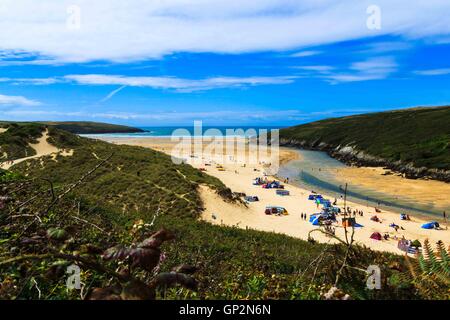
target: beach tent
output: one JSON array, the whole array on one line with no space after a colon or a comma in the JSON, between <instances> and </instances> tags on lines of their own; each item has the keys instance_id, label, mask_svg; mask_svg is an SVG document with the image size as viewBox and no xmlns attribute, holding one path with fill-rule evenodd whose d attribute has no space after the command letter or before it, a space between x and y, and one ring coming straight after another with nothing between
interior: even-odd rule
<instances>
[{"instance_id":1,"label":"beach tent","mask_svg":"<svg viewBox=\"0 0 450 320\"><path fill-rule=\"evenodd\" d=\"M382 240L382 235L378 232L374 232L370 237L371 239L378 240L378 241Z\"/></svg>"},{"instance_id":2,"label":"beach tent","mask_svg":"<svg viewBox=\"0 0 450 320\"><path fill-rule=\"evenodd\" d=\"M321 213L322 218L327 219L325 220L336 221L336 217L334 213L330 213L325 211L326 212Z\"/></svg>"},{"instance_id":3,"label":"beach tent","mask_svg":"<svg viewBox=\"0 0 450 320\"><path fill-rule=\"evenodd\" d=\"M288 215L288 211L283 207L273 206L267 206L265 210L265 214L269 215L272 214L279 214Z\"/></svg>"},{"instance_id":4,"label":"beach tent","mask_svg":"<svg viewBox=\"0 0 450 320\"><path fill-rule=\"evenodd\" d=\"M259 201L259 198L256 196L246 196L244 199L249 202L252 202Z\"/></svg>"},{"instance_id":5,"label":"beach tent","mask_svg":"<svg viewBox=\"0 0 450 320\"><path fill-rule=\"evenodd\" d=\"M285 196L289 195L291 193L287 190L276 190L276 194L278 195Z\"/></svg>"},{"instance_id":6,"label":"beach tent","mask_svg":"<svg viewBox=\"0 0 450 320\"><path fill-rule=\"evenodd\" d=\"M313 219L312 224L313 225L320 225L320 216L317 216Z\"/></svg>"},{"instance_id":7,"label":"beach tent","mask_svg":"<svg viewBox=\"0 0 450 320\"><path fill-rule=\"evenodd\" d=\"M322 195L312 194L311 193L308 197L308 200L312 200L323 199Z\"/></svg>"},{"instance_id":8,"label":"beach tent","mask_svg":"<svg viewBox=\"0 0 450 320\"><path fill-rule=\"evenodd\" d=\"M435 221L432 222L423 224L421 227L425 229L433 229L439 227L439 223Z\"/></svg>"},{"instance_id":9,"label":"beach tent","mask_svg":"<svg viewBox=\"0 0 450 320\"><path fill-rule=\"evenodd\" d=\"M323 200L322 203L323 204L325 208L330 208L331 206L331 201L327 200Z\"/></svg>"},{"instance_id":10,"label":"beach tent","mask_svg":"<svg viewBox=\"0 0 450 320\"><path fill-rule=\"evenodd\" d=\"M332 207L326 208L329 212L336 214L336 213L340 213L341 211L341 209L340 208L331 206Z\"/></svg>"},{"instance_id":11,"label":"beach tent","mask_svg":"<svg viewBox=\"0 0 450 320\"><path fill-rule=\"evenodd\" d=\"M360 228L364 226L355 222L354 227L356 228Z\"/></svg>"}]
</instances>

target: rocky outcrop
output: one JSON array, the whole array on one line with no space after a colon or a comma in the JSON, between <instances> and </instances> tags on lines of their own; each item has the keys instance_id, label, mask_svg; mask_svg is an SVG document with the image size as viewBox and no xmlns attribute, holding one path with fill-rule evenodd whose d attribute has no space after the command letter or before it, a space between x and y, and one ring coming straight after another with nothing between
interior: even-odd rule
<instances>
[{"instance_id":1,"label":"rocky outcrop","mask_svg":"<svg viewBox=\"0 0 450 320\"><path fill-rule=\"evenodd\" d=\"M398 173L403 175L407 178L412 179L420 179L418 178L438 180L450 183L450 171L424 167L418 168L411 163L406 163L399 161L392 161L374 156L366 153L358 149L350 144L337 146L328 144L319 140L310 141L280 138L280 145L288 147L300 148L308 150L313 150L325 152L332 157L348 165L355 166L384 167Z\"/></svg>"}]
</instances>

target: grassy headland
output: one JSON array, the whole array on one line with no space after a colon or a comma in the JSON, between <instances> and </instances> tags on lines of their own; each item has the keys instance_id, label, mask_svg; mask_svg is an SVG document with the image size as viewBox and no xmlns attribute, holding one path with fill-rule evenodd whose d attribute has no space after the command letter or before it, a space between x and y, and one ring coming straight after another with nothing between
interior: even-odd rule
<instances>
[{"instance_id":1,"label":"grassy headland","mask_svg":"<svg viewBox=\"0 0 450 320\"><path fill-rule=\"evenodd\" d=\"M16 124L29 125L34 123L35 124L45 125L49 127L52 127L64 130L72 133L81 134L94 134L117 133L132 133L143 132L143 130L138 128L128 126L112 124L98 122L82 121L60 121L62 122L54 121L41 122L26 122L14 123ZM8 126L12 122L4 121L0 121L0 127L3 126L4 127Z\"/></svg>"},{"instance_id":2,"label":"grassy headland","mask_svg":"<svg viewBox=\"0 0 450 320\"><path fill-rule=\"evenodd\" d=\"M407 177L414 178L426 176L439 180L450 181L450 106L436 107L417 108L375 113L328 119L283 129L280 132L280 140L282 144L311 149L327 151L330 155L338 159L351 164L374 166L386 166L394 170L405 173Z\"/></svg>"}]
</instances>

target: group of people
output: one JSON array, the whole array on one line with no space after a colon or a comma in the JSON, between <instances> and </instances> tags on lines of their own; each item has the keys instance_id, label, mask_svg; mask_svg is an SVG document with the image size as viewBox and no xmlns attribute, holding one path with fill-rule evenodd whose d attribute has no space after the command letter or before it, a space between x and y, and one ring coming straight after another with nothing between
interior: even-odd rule
<instances>
[{"instance_id":1,"label":"group of people","mask_svg":"<svg viewBox=\"0 0 450 320\"><path fill-rule=\"evenodd\" d=\"M307 214L305 213L301 213L301 219L303 220L307 220Z\"/></svg>"},{"instance_id":2,"label":"group of people","mask_svg":"<svg viewBox=\"0 0 450 320\"><path fill-rule=\"evenodd\" d=\"M355 218L357 215L362 217L364 216L364 212L361 210L354 210L352 211L350 207L347 207L346 213L351 217L353 215Z\"/></svg>"}]
</instances>

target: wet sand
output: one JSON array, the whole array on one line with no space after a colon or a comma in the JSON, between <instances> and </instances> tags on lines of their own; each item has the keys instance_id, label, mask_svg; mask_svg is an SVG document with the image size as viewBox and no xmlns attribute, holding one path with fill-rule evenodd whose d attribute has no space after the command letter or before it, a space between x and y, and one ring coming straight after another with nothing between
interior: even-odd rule
<instances>
[{"instance_id":1,"label":"wet sand","mask_svg":"<svg viewBox=\"0 0 450 320\"><path fill-rule=\"evenodd\" d=\"M359 168L353 167L347 167L336 170L336 177L344 181L352 181L352 184L364 187L368 189L373 189L376 185L376 190L384 194L388 194L398 198L405 198L410 202L414 202L423 205L424 207L429 206L450 212L450 184L439 181L418 179L414 180L404 178L395 174L383 175L384 173L389 171L382 168L375 168L363 167Z\"/></svg>"}]
</instances>

